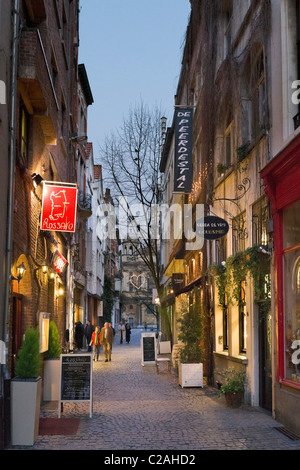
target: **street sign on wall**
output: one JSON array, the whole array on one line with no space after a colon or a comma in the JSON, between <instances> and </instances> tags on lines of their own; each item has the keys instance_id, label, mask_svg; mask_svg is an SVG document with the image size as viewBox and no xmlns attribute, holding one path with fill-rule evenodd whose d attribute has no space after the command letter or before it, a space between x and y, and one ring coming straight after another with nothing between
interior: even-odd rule
<instances>
[{"instance_id":1,"label":"street sign on wall","mask_svg":"<svg viewBox=\"0 0 300 470\"><path fill-rule=\"evenodd\" d=\"M77 185L69 185L66 183L57 183L45 182L43 190L42 212L41 219L41 230L67 232L74 232L76 225L77 193Z\"/></svg>"}]
</instances>

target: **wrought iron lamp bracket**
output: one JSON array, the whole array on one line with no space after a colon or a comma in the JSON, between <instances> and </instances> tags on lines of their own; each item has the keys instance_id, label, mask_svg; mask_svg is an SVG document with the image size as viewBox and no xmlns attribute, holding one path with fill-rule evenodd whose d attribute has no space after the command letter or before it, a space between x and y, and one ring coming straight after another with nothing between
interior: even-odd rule
<instances>
[{"instance_id":1,"label":"wrought iron lamp bracket","mask_svg":"<svg viewBox=\"0 0 300 470\"><path fill-rule=\"evenodd\" d=\"M214 202L217 201L228 201L238 206L238 201L240 201L245 195L249 190L251 186L251 180L247 177L243 179L241 184L239 184L237 188L241 193L240 195L235 198L216 198L214 197L215 193L213 193L213 197L212 201Z\"/></svg>"}]
</instances>

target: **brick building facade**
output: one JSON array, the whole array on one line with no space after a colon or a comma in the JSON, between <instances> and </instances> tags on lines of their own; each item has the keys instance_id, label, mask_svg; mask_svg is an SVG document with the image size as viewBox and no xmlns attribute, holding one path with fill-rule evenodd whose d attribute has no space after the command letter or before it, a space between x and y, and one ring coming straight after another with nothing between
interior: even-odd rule
<instances>
[{"instance_id":1,"label":"brick building facade","mask_svg":"<svg viewBox=\"0 0 300 470\"><path fill-rule=\"evenodd\" d=\"M18 75L17 86L15 152L16 158L14 189L13 224L12 239L12 264L11 299L9 328L10 336L8 356L10 358L8 367L12 377L14 376L14 361L25 330L30 327L39 328L41 314L46 314L57 324L63 346L66 327L66 294L68 280L65 272L60 275L53 267L53 256L58 251L67 261L70 244L70 233L41 231L40 226L43 186L41 181L76 183L74 163L74 149L70 137L77 132L77 112L78 28L78 2L55 1L51 2L26 0L20 2L19 52L17 65ZM23 277L18 280L18 269L22 265L25 269Z\"/></svg>"}]
</instances>

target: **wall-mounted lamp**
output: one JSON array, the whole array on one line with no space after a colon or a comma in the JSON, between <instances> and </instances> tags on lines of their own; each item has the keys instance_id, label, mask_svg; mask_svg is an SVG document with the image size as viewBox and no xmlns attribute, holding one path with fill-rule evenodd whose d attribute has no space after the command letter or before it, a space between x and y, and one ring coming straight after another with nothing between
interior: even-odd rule
<instances>
[{"instance_id":1,"label":"wall-mounted lamp","mask_svg":"<svg viewBox=\"0 0 300 470\"><path fill-rule=\"evenodd\" d=\"M17 266L16 270L17 272L17 276L18 284L23 277L24 277L26 270L26 268L23 262L18 266Z\"/></svg>"},{"instance_id":2,"label":"wall-mounted lamp","mask_svg":"<svg viewBox=\"0 0 300 470\"><path fill-rule=\"evenodd\" d=\"M60 285L57 291L57 297L62 297L64 294L64 290L62 285Z\"/></svg>"},{"instance_id":3,"label":"wall-mounted lamp","mask_svg":"<svg viewBox=\"0 0 300 470\"><path fill-rule=\"evenodd\" d=\"M73 143L78 143L87 141L87 135L84 135L80 136L76 133L73 133L70 138L70 141Z\"/></svg>"},{"instance_id":4,"label":"wall-mounted lamp","mask_svg":"<svg viewBox=\"0 0 300 470\"><path fill-rule=\"evenodd\" d=\"M48 270L48 267L45 263L42 267L42 272L43 274L47 274Z\"/></svg>"},{"instance_id":5,"label":"wall-mounted lamp","mask_svg":"<svg viewBox=\"0 0 300 470\"><path fill-rule=\"evenodd\" d=\"M35 189L38 185L40 185L43 180L43 178L38 174L34 173L31 175Z\"/></svg>"}]
</instances>

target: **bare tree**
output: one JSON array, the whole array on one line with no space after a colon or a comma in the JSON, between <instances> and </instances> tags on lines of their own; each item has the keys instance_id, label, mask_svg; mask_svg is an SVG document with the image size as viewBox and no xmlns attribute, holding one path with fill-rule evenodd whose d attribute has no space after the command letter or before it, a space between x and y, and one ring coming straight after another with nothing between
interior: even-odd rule
<instances>
[{"instance_id":1,"label":"bare tree","mask_svg":"<svg viewBox=\"0 0 300 470\"><path fill-rule=\"evenodd\" d=\"M160 163L162 139L161 122L162 114L158 108L150 110L143 102L134 108L130 108L128 117L124 119L120 131L106 138L101 153L102 160L106 171L107 180L114 191L119 210L118 221L120 232L124 235L119 238L130 239L132 245L152 275L160 301L163 296L163 289L161 283L161 274L159 227L159 219L160 215L159 208L161 192L159 167ZM170 336L171 332L170 321L164 308L160 307L160 311L165 329L165 335Z\"/></svg>"}]
</instances>

